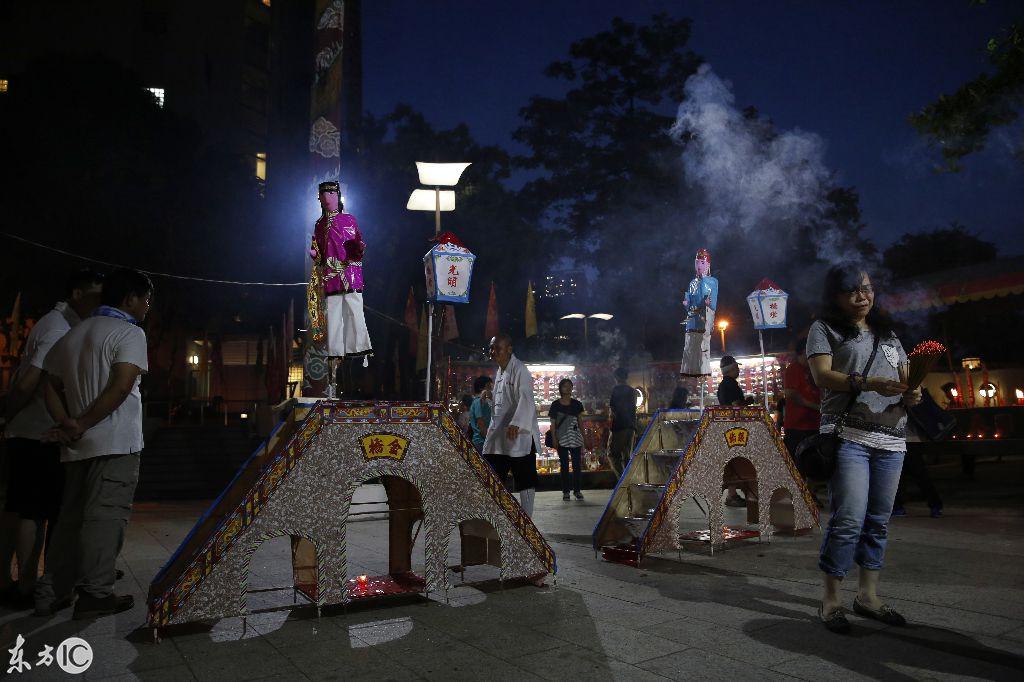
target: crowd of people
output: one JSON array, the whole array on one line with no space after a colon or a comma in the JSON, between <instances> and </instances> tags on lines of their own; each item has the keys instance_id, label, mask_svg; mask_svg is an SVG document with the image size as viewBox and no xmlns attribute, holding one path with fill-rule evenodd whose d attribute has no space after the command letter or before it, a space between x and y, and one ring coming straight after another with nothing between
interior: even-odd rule
<instances>
[{"instance_id":1,"label":"crowd of people","mask_svg":"<svg viewBox=\"0 0 1024 682\"><path fill-rule=\"evenodd\" d=\"M108 275L85 268L68 277L63 299L36 323L25 342L19 365L2 405L6 451L6 493L3 523L0 527L0 562L16 566L16 572L0 571L0 604L15 610L33 609L37 615L47 616L72 606L74 619L98 618L132 608L133 596L115 594L116 562L123 543L139 474L140 456L143 446L140 378L149 369L146 336L141 326L150 308L154 286L146 274L130 269L117 269ZM39 556L43 557L43 574L38 576Z\"/></svg>"},{"instance_id":2,"label":"crowd of people","mask_svg":"<svg viewBox=\"0 0 1024 682\"><path fill-rule=\"evenodd\" d=\"M902 510L897 498L907 448L909 416L923 398L921 390L907 385L908 360L890 318L874 305L874 288L864 267L850 265L833 267L825 278L820 315L794 345L793 360L785 369L781 415L785 446L790 453L800 453L813 437L831 435L835 444L826 480L830 513L817 563L823 574L823 593L818 616L828 630L839 633L850 631L838 588L855 563L860 567L853 612L892 625L904 625L905 619L879 597L877 589L886 551L889 519ZM531 515L537 478L536 457L541 447L531 373L513 353L511 338L503 333L491 340L491 357L498 365L497 378L479 377L466 407L466 426L477 449L503 479L510 472L525 511ZM549 406L550 431L547 444L559 452L563 500L583 499L580 483L583 403L573 397L573 382L566 377L559 384L560 397ZM629 462L636 436L636 390L627 384L628 370L620 368L608 403L611 415L608 461L615 475L620 476ZM753 402L738 385L739 363L727 354L720 361L723 377L717 392L719 405L740 406ZM940 516L942 505L919 456L907 458L913 476L927 496L933 516ZM682 382L672 397L672 408L687 407L687 391ZM911 439L921 439L923 419L910 419ZM726 502L744 506L738 490L730 490Z\"/></svg>"},{"instance_id":3,"label":"crowd of people","mask_svg":"<svg viewBox=\"0 0 1024 682\"><path fill-rule=\"evenodd\" d=\"M472 396L463 396L457 419L460 426L474 446L503 478L511 473L514 492L525 493L530 505L537 482L536 456L541 450L532 375L512 351L512 340L508 334L499 334L490 341L490 356L498 365L496 379L483 374L474 379ZM559 397L548 406L547 414L550 424L542 445L556 451L559 457L561 485L564 501L585 499L582 490L584 431L582 417L585 411L583 403L574 396L574 383L566 376L558 384ZM617 477L628 463L637 435L637 390L628 384L628 369L620 367L614 373L618 383L614 386L608 404L610 411L609 464ZM520 436L529 432L535 436L528 440Z\"/></svg>"},{"instance_id":4,"label":"crowd of people","mask_svg":"<svg viewBox=\"0 0 1024 682\"><path fill-rule=\"evenodd\" d=\"M7 477L5 509L0 531L0 561L16 559L16 571L0 573L0 603L46 616L74 605L75 619L102 617L132 608L132 596L116 594L117 566L137 483L143 442L140 378L148 369L146 336L141 326L152 302L153 284L144 273L123 268L106 275L87 268L68 277L64 298L36 323L27 337L11 389L3 398ZM821 314L794 346L793 360L784 371L784 407L781 418L786 448L799 459L804 445L831 433L835 444L827 480L830 513L819 556L824 586L819 618L831 632L849 631L838 587L856 562L859 566L855 613L898 626L905 619L880 599L877 588L886 549L890 516L901 511L898 494L903 463L928 497L933 516L941 516L942 504L919 457L907 457L908 414L922 399L921 391L907 386L907 357L888 317L875 306L871 278L859 267L835 267L826 276ZM532 516L538 479L536 457L545 445L558 451L563 500L582 500L583 406L569 377L559 381L559 397L547 408L551 426L543 443L530 371L514 353L510 335L498 334L489 343L496 376L478 376L462 405L460 425L477 450L504 481L509 476L525 513ZM628 369L618 368L609 400L608 462L617 478L626 469L637 435L638 391L628 384ZM740 406L752 403L738 384L739 362L728 354L721 359L722 380L716 395L720 405ZM920 417L909 422L912 441L933 437L934 423ZM681 384L672 397L672 408L688 407L687 389ZM731 490L727 498L742 506L739 490ZM40 556L45 569L37 579Z\"/></svg>"}]
</instances>

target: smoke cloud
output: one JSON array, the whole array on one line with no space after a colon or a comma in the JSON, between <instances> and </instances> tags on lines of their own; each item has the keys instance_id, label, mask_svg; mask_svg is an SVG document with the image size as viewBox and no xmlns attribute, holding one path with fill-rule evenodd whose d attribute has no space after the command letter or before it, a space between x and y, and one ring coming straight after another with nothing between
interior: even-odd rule
<instances>
[{"instance_id":1,"label":"smoke cloud","mask_svg":"<svg viewBox=\"0 0 1024 682\"><path fill-rule=\"evenodd\" d=\"M726 235L733 241L738 237L756 237L768 251L790 245L797 228L825 218L828 191L834 186L832 173L825 164L825 141L816 134L798 129L776 132L764 119L746 115L737 107L730 84L717 76L708 64L704 64L685 83L685 100L679 107L676 120L670 131L672 138L685 147L682 158L686 184L699 195L695 217L700 222L712 248ZM837 229L822 225L815 233L815 254L824 261L834 263L854 257L850 237Z\"/></svg>"}]
</instances>

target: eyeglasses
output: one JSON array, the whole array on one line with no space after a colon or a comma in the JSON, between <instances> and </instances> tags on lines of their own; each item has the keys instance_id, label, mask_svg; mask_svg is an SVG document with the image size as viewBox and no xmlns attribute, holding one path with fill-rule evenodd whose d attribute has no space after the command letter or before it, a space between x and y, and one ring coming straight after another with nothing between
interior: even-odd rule
<instances>
[{"instance_id":1,"label":"eyeglasses","mask_svg":"<svg viewBox=\"0 0 1024 682\"><path fill-rule=\"evenodd\" d=\"M856 287L846 292L850 297L854 297L858 294L862 294L865 296L873 295L874 291L873 286L869 285L862 286Z\"/></svg>"}]
</instances>

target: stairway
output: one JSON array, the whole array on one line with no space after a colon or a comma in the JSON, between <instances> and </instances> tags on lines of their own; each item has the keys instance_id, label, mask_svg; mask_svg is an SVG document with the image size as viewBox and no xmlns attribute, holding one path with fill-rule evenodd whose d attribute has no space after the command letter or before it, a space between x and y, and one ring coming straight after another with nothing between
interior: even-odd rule
<instances>
[{"instance_id":1,"label":"stairway","mask_svg":"<svg viewBox=\"0 0 1024 682\"><path fill-rule=\"evenodd\" d=\"M600 551L606 560L633 565L639 564L639 545L664 494L667 482L685 454L687 445L699 424L700 410L661 410L652 417L650 424L634 448L630 462L617 484L606 508L594 531L593 539L595 551Z\"/></svg>"},{"instance_id":2,"label":"stairway","mask_svg":"<svg viewBox=\"0 0 1024 682\"><path fill-rule=\"evenodd\" d=\"M151 435L147 436L140 469L140 478L135 498L139 501L155 501L214 498L222 491L241 465L259 444L259 439L248 436L248 429L243 426L208 425L193 425L162 426Z\"/></svg>"}]
</instances>

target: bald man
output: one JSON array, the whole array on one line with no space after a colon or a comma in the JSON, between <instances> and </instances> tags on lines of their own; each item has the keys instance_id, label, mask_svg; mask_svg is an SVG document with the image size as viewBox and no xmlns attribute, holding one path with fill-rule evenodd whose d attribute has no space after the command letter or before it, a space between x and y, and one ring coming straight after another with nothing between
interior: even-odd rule
<instances>
[{"instance_id":1,"label":"bald man","mask_svg":"<svg viewBox=\"0 0 1024 682\"><path fill-rule=\"evenodd\" d=\"M521 505L528 516L532 516L537 478L536 455L541 449L532 378L528 369L513 353L511 338L506 334L499 334L490 340L490 356L498 365L493 391L493 413L483 447L484 457L503 481L510 471L513 475L514 491L519 493Z\"/></svg>"}]
</instances>

